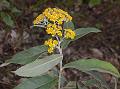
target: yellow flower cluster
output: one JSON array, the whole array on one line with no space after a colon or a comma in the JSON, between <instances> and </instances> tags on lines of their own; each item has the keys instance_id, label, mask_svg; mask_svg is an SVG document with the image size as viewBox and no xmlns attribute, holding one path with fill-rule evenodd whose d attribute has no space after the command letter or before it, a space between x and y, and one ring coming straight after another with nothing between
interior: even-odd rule
<instances>
[{"instance_id":1,"label":"yellow flower cluster","mask_svg":"<svg viewBox=\"0 0 120 89\"><path fill-rule=\"evenodd\" d=\"M42 21L44 20L44 15L42 14L40 14L33 22L34 25L38 24Z\"/></svg>"},{"instance_id":2,"label":"yellow flower cluster","mask_svg":"<svg viewBox=\"0 0 120 89\"><path fill-rule=\"evenodd\" d=\"M66 12L60 9L56 8L47 8L44 12L37 17L33 22L34 26L35 24L39 24L42 20L43 21L44 18L46 18L50 21L54 22L55 23L56 22L58 24L62 24L63 22L67 22L72 20L72 17Z\"/></svg>"},{"instance_id":3,"label":"yellow flower cluster","mask_svg":"<svg viewBox=\"0 0 120 89\"><path fill-rule=\"evenodd\" d=\"M47 31L47 33L52 35L53 36L58 35L56 36L62 37L62 31L61 33L62 27L60 26L55 24L51 24L51 23L47 25L46 33Z\"/></svg>"},{"instance_id":4,"label":"yellow flower cluster","mask_svg":"<svg viewBox=\"0 0 120 89\"><path fill-rule=\"evenodd\" d=\"M76 35L74 31L70 29L65 29L65 38L69 39L68 38L74 39Z\"/></svg>"},{"instance_id":5,"label":"yellow flower cluster","mask_svg":"<svg viewBox=\"0 0 120 89\"><path fill-rule=\"evenodd\" d=\"M46 10L36 18L33 22L34 25L38 25L42 22L47 21L47 23L48 24L44 25L46 29L47 34L51 35L53 37L58 37L58 38L57 40L53 40L52 38L44 42L46 43L43 43L49 47L48 50L49 53L52 53L55 48L58 44L58 40L59 38L61 39L65 38L67 39L71 38L69 39L74 39L76 34L75 33L75 32L71 30L73 29L63 29L63 24L64 22L68 22L72 20L72 17L66 12L60 9L56 8L46 8L48 9L44 9ZM45 20L46 19L48 20Z\"/></svg>"},{"instance_id":6,"label":"yellow flower cluster","mask_svg":"<svg viewBox=\"0 0 120 89\"><path fill-rule=\"evenodd\" d=\"M57 40L53 40L52 37L50 40L49 38L46 42L45 40L44 46L45 45L49 47L48 50L49 53L52 53L56 45L58 45L58 41Z\"/></svg>"},{"instance_id":7,"label":"yellow flower cluster","mask_svg":"<svg viewBox=\"0 0 120 89\"><path fill-rule=\"evenodd\" d=\"M72 19L72 17L66 12L60 9L56 8L47 8L43 13L43 15L47 17L47 19L51 20L49 21L57 22L58 24L62 24L64 20L66 22L73 20Z\"/></svg>"}]
</instances>

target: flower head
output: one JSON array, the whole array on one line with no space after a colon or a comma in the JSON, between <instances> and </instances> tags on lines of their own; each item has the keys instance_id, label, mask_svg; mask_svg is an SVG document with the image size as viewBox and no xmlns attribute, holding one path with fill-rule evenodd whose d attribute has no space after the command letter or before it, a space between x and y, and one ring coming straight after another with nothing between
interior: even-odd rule
<instances>
[{"instance_id":1,"label":"flower head","mask_svg":"<svg viewBox=\"0 0 120 89\"><path fill-rule=\"evenodd\" d=\"M74 39L76 35L74 31L71 29L64 29L64 22L68 22L72 20L72 17L66 12L60 9L56 8L46 8L48 9L44 9L46 10L36 18L33 22L34 26L36 25L36 26L40 24L41 26L42 24L43 23L45 30L47 34L52 36L53 37L45 41L44 45L48 46L48 53L52 53L56 47L60 47L60 43L66 38L67 39L71 38L69 39ZM46 22L48 23L45 23ZM57 40L54 40L55 39Z\"/></svg>"},{"instance_id":2,"label":"flower head","mask_svg":"<svg viewBox=\"0 0 120 89\"><path fill-rule=\"evenodd\" d=\"M53 22L57 22L58 24L62 24L64 21L67 22L72 20L72 17L66 12L60 9L56 8L47 8L43 13L44 16L49 20Z\"/></svg>"},{"instance_id":3,"label":"flower head","mask_svg":"<svg viewBox=\"0 0 120 89\"><path fill-rule=\"evenodd\" d=\"M46 18L50 21L51 21L55 23L56 22L58 24L63 24L63 22L67 22L72 20L72 17L66 12L60 9L56 8L46 8L48 9L44 9L46 10L36 18L33 22L34 26L35 24L39 24L44 18Z\"/></svg>"},{"instance_id":4,"label":"flower head","mask_svg":"<svg viewBox=\"0 0 120 89\"><path fill-rule=\"evenodd\" d=\"M56 36L57 35L61 37L62 35L62 31L61 33L62 27L55 24L51 24L51 23L47 25L47 29L46 30L47 34L51 34L52 36Z\"/></svg>"},{"instance_id":5,"label":"flower head","mask_svg":"<svg viewBox=\"0 0 120 89\"><path fill-rule=\"evenodd\" d=\"M43 22L44 17L43 13L42 15L41 13L33 22L34 26L35 24L39 24L42 20Z\"/></svg>"},{"instance_id":6,"label":"flower head","mask_svg":"<svg viewBox=\"0 0 120 89\"><path fill-rule=\"evenodd\" d=\"M65 38L69 38L74 39L76 35L74 31L70 29L65 29Z\"/></svg>"},{"instance_id":7,"label":"flower head","mask_svg":"<svg viewBox=\"0 0 120 89\"><path fill-rule=\"evenodd\" d=\"M54 40L52 38L48 39L47 41L45 41L44 45L48 46L49 47L48 50L49 53L52 53L55 48L58 44L58 41L56 40Z\"/></svg>"}]
</instances>

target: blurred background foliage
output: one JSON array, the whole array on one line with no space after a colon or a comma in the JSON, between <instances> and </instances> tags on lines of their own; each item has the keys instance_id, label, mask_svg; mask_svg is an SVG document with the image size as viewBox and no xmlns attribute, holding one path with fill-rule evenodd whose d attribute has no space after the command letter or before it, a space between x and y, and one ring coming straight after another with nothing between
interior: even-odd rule
<instances>
[{"instance_id":1,"label":"blurred background foliage","mask_svg":"<svg viewBox=\"0 0 120 89\"><path fill-rule=\"evenodd\" d=\"M64 57L64 63L66 63L80 57L81 58L93 58L91 57L102 59L100 60L105 59L105 61L108 61L115 65L119 70L120 68L120 41L119 43L120 37L120 0L0 0L0 62L1 64L8 60L15 54L20 51L31 47L37 45L43 44L44 40L48 37L43 34L45 34L45 30L36 27L32 28L31 28L33 20L37 16L45 9L49 7L55 7L60 8L68 12L73 18L73 23L75 24L75 28L84 27L94 27L98 28L103 31L102 32L98 34L90 34L88 35L84 38L79 39L76 41L70 44L69 47L64 50L65 59ZM8 67L2 68L0 70L0 89L10 89L20 82L20 78L12 74L10 71L14 70L19 66L17 65L9 65ZM73 70L66 70L66 74L65 74L68 79L73 79L74 75L78 73L71 71ZM105 75L108 82L110 82L111 78L111 76ZM77 76L78 78L79 76L79 72Z\"/></svg>"}]
</instances>

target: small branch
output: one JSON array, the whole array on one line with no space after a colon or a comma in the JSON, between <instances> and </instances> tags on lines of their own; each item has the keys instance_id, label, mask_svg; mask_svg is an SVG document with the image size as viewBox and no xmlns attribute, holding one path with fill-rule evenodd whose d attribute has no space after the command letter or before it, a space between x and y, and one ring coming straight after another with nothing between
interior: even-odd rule
<instances>
[{"instance_id":1,"label":"small branch","mask_svg":"<svg viewBox=\"0 0 120 89\"><path fill-rule=\"evenodd\" d=\"M30 26L30 28L37 27L46 28L42 25L33 25L35 26Z\"/></svg>"},{"instance_id":2,"label":"small branch","mask_svg":"<svg viewBox=\"0 0 120 89\"><path fill-rule=\"evenodd\" d=\"M63 37L60 42L60 44L61 44L65 37Z\"/></svg>"}]
</instances>

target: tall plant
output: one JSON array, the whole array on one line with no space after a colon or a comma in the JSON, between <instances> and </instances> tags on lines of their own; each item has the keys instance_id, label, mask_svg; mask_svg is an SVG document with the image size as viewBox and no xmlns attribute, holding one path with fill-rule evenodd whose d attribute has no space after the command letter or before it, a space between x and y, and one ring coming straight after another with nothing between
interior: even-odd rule
<instances>
[{"instance_id":1,"label":"tall plant","mask_svg":"<svg viewBox=\"0 0 120 89\"><path fill-rule=\"evenodd\" d=\"M13 72L16 74L20 76L27 77L32 77L30 78L26 78L24 81L14 88L15 89L62 89L64 87L63 82L64 82L63 79L64 78L62 72L65 68L74 68L78 70L86 73L92 76L94 79L87 80L83 82L84 86L77 82L68 83L68 84L65 88L69 89L73 89L73 87L76 89L88 89L88 87L94 86L99 88L100 89L107 88L105 89L110 89L100 72L108 73L114 76L115 80L120 77L120 75L117 69L111 64L107 62L99 60L94 58L86 60L87 59L82 59L63 65L62 60L63 62L63 49L67 47L70 42L80 38L81 37L87 34L92 32L95 33L100 32L100 30L91 27L85 28L80 28L76 29L75 30L74 25L72 22L72 17L66 12L60 9L56 8L46 8L44 12L37 17L33 22L34 26L40 27L44 29L45 30L47 35L49 35L49 39L47 39L44 43L44 45L36 46L21 52L13 56L13 58L8 62L11 63L15 63L25 65ZM57 70L57 67L54 67L59 64L59 70ZM117 89L117 85L115 81L115 88ZM55 86L58 85L58 87L58 88ZM70 86L71 84L72 86L72 87Z\"/></svg>"}]
</instances>

